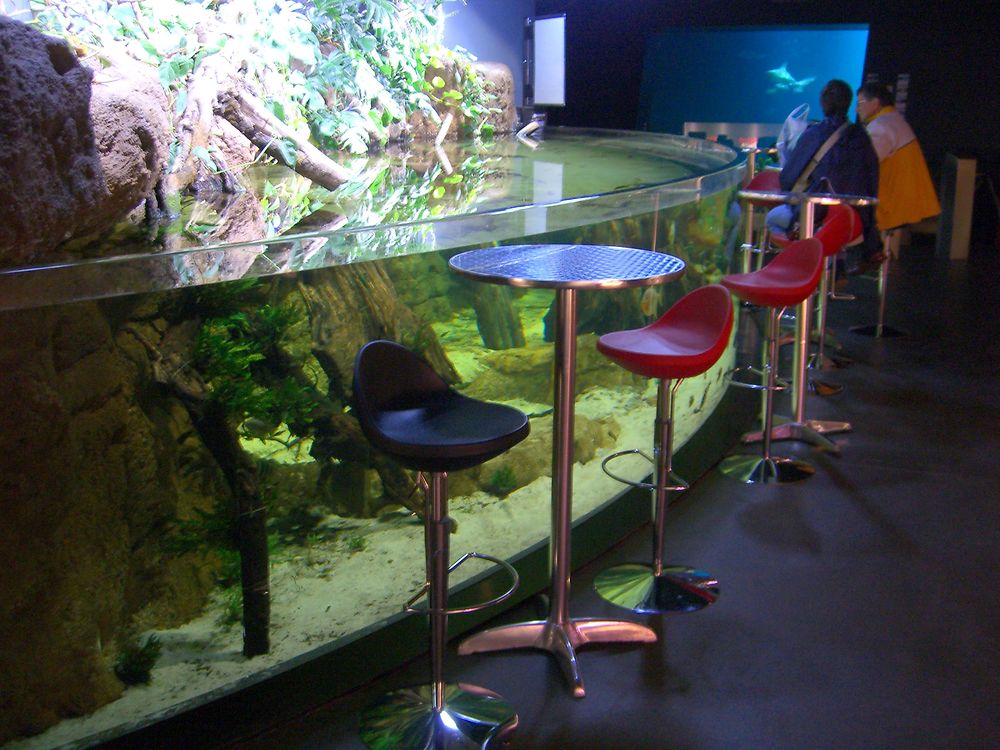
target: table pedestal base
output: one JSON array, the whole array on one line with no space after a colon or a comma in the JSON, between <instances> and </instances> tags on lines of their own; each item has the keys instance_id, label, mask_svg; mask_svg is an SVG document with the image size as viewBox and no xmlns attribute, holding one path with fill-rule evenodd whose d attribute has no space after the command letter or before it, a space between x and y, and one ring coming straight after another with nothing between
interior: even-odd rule
<instances>
[{"instance_id":1,"label":"table pedestal base","mask_svg":"<svg viewBox=\"0 0 1000 750\"><path fill-rule=\"evenodd\" d=\"M533 648L548 651L555 657L576 698L585 697L585 690L576 656L576 649L581 646L594 643L655 642L658 638L651 628L634 622L598 619L576 619L563 622L547 620L514 624L490 629L472 636L460 644L458 651L460 655L522 648Z\"/></svg>"},{"instance_id":2,"label":"table pedestal base","mask_svg":"<svg viewBox=\"0 0 1000 750\"><path fill-rule=\"evenodd\" d=\"M851 431L852 427L848 422L813 420L807 420L803 422L797 422L789 421L771 428L771 441L791 440L810 444L835 454L840 452L839 447L824 435ZM763 440L762 431L745 433L740 440L745 444L755 443Z\"/></svg>"}]
</instances>

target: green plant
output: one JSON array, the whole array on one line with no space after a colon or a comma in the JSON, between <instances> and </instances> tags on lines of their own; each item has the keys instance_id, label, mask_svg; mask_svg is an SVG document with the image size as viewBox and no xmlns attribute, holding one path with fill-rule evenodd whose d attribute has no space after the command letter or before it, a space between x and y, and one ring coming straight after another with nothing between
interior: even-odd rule
<instances>
[{"instance_id":1,"label":"green plant","mask_svg":"<svg viewBox=\"0 0 1000 750\"><path fill-rule=\"evenodd\" d=\"M517 488L517 479L514 471L509 465L504 465L493 472L487 481L485 487L492 493L500 497L504 497Z\"/></svg>"},{"instance_id":2,"label":"green plant","mask_svg":"<svg viewBox=\"0 0 1000 750\"><path fill-rule=\"evenodd\" d=\"M260 94L273 114L294 130L308 129L323 146L365 154L372 143L385 144L389 125L420 109L435 118L430 94L434 89L424 78L430 61L451 55L467 66L471 58L466 52L445 50L438 38L439 9L446 0L316 0L310 4L286 0L232 0L222 3L193 0L140 0L109 5L102 0L31 0L35 23L48 32L64 36L85 54L102 57L102 50L118 49L157 68L162 86L173 96L175 113L181 114L187 105L189 78L210 58L219 54L240 69L240 78ZM461 100L463 111L474 113L487 106L485 92L468 82L476 76L464 75L462 90L448 95ZM195 155L212 171L216 168L212 154L201 146ZM279 149L291 150L290 143L276 143Z\"/></svg>"},{"instance_id":3,"label":"green plant","mask_svg":"<svg viewBox=\"0 0 1000 750\"><path fill-rule=\"evenodd\" d=\"M162 652L162 645L158 637L154 634L150 634L142 644L138 638L128 640L123 646L121 651L116 660L114 670L117 677L127 685L148 684L151 679L151 671Z\"/></svg>"},{"instance_id":4,"label":"green plant","mask_svg":"<svg viewBox=\"0 0 1000 750\"><path fill-rule=\"evenodd\" d=\"M194 362L207 384L211 399L221 404L234 424L245 424L252 419L253 431L245 437L260 437L261 426L275 429L282 423L291 424L307 421L308 413L317 406L314 394L290 375L281 374L279 347L288 329L298 318L295 310L265 304L255 310L234 312L223 317L207 319L203 323L194 346Z\"/></svg>"},{"instance_id":5,"label":"green plant","mask_svg":"<svg viewBox=\"0 0 1000 750\"><path fill-rule=\"evenodd\" d=\"M215 623L224 628L231 627L240 623L242 619L242 607L243 603L242 594L242 588L238 585L233 585L224 588L221 595L223 607L221 612L217 618Z\"/></svg>"},{"instance_id":6,"label":"green plant","mask_svg":"<svg viewBox=\"0 0 1000 750\"><path fill-rule=\"evenodd\" d=\"M368 543L366 537L359 535L355 535L345 539L345 548L351 555L365 550Z\"/></svg>"}]
</instances>

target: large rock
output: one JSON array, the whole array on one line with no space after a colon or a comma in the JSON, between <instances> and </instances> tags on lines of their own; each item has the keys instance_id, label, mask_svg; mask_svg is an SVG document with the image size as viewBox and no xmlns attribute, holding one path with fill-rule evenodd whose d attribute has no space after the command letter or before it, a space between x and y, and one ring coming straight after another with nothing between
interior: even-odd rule
<instances>
[{"instance_id":1,"label":"large rock","mask_svg":"<svg viewBox=\"0 0 1000 750\"><path fill-rule=\"evenodd\" d=\"M167 115L169 103L155 70L123 55L114 55L106 50L102 56L113 61L113 65L102 68L94 73L90 110L90 114L103 175L102 197L93 213L82 219L78 234L100 232L119 221L134 208L151 196L165 166L169 150L171 125Z\"/></svg>"},{"instance_id":2,"label":"large rock","mask_svg":"<svg viewBox=\"0 0 1000 750\"><path fill-rule=\"evenodd\" d=\"M55 244L77 232L81 219L95 209L103 193L103 173L90 120L91 72L81 65L66 42L49 37L22 23L0 15L0 195L6 196L0 203L0 267L20 266L33 261Z\"/></svg>"},{"instance_id":3,"label":"large rock","mask_svg":"<svg viewBox=\"0 0 1000 750\"><path fill-rule=\"evenodd\" d=\"M170 522L212 509L213 498L225 492L219 472L194 434L187 412L176 400L162 397L152 379L149 349L157 344L164 326L155 320L130 322L115 330L96 303L5 313L0 319L0 388L6 395L0 410L0 487L5 521L0 526L0 671L0 744L15 736L37 733L67 717L86 714L119 697L123 688L112 667L129 635L149 628L176 626L198 614L215 580L203 554L173 554L164 544Z\"/></svg>"},{"instance_id":4,"label":"large rock","mask_svg":"<svg viewBox=\"0 0 1000 750\"><path fill-rule=\"evenodd\" d=\"M496 110L487 117L487 122L492 126L497 134L505 134L513 131L517 118L514 100L514 87L513 74L507 65L497 62L477 62L472 65L483 81L484 87L493 100L492 108Z\"/></svg>"},{"instance_id":5,"label":"large rock","mask_svg":"<svg viewBox=\"0 0 1000 750\"><path fill-rule=\"evenodd\" d=\"M0 193L15 199L0 201L0 267L15 267L42 260L66 239L95 234L112 226L152 195L167 157L170 129L167 98L153 70L131 60L100 69L95 73L81 64L67 43L11 19L0 16ZM101 59L115 58L113 51L104 50Z\"/></svg>"}]
</instances>

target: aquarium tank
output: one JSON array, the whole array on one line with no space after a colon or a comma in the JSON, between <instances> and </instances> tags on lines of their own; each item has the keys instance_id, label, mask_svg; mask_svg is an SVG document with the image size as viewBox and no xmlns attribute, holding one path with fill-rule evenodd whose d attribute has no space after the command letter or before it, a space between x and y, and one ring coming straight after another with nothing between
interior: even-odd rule
<instances>
[{"instance_id":1,"label":"aquarium tank","mask_svg":"<svg viewBox=\"0 0 1000 750\"><path fill-rule=\"evenodd\" d=\"M808 103L813 119L823 119L818 97L822 88L830 79L842 79L855 88L861 85L868 37L868 25L674 28L649 35L644 60L637 127L644 130L684 134L684 123L759 123L778 127L797 106Z\"/></svg>"},{"instance_id":2,"label":"aquarium tank","mask_svg":"<svg viewBox=\"0 0 1000 750\"><path fill-rule=\"evenodd\" d=\"M464 62L442 60L427 52L421 70L399 67L392 85L418 74L414 107L438 105L429 138L396 138L389 86L369 94L364 124L345 108L331 124L306 107L286 140L265 139L238 171L239 189L226 191L221 163L234 153L210 139L207 146L172 144L173 180L190 167L190 186L151 196L119 224L48 246L13 243L0 268L0 476L5 521L0 536L0 748L87 747L120 738L270 682L290 679L315 660L344 685L371 679L371 667L339 656L396 623L422 620L401 610L425 578L421 498L415 476L369 447L350 409L354 353L371 338L393 338L418 352L462 393L519 407L531 417L531 436L504 456L449 477L455 549L476 549L511 561L544 544L549 532L552 414L552 292L479 285L449 272L447 259L461 250L493 244L590 243L647 248L676 255L688 264L681 279L657 288L579 293L574 517L581 521L615 500L623 488L600 471L600 458L622 448L650 445L656 384L619 369L596 352L599 334L652 321L686 291L717 280L730 268L740 235L735 200L746 160L727 146L679 136L560 128L521 138L494 125ZM177 18L154 25L147 3L116 6L114 21L64 47L43 39L37 46L65 80L96 47L92 87L117 85L110 34L115 29L161 63L153 86L176 118L187 114L189 76L226 45L186 52L213 37L187 36L182 16L207 6L177 2ZM698 433L725 397L733 346L714 369L681 385L676 407L678 448ZM352 28L327 46L293 4L282 4L308 54L323 52L358 73L386 36ZM50 29L86 30L72 13L97 14L98 2L44 4ZM243 70L248 79L284 70L308 93L300 62L288 67L272 45L272 67ZM25 193L14 193L8 208L40 220L49 207ZM400 2L363 4L372 24ZM31 42L31 33L0 18L0 33ZM237 0L223 5L235 23L254 19ZM449 581L456 589L484 572L469 565ZM296 119L270 98L268 117ZM245 98L230 104L244 114L260 111ZM649 471L640 461L624 471L639 479ZM424 647L418 628L407 653ZM354 57L342 55L347 39L358 46ZM310 132L322 158L304 148Z\"/></svg>"}]
</instances>

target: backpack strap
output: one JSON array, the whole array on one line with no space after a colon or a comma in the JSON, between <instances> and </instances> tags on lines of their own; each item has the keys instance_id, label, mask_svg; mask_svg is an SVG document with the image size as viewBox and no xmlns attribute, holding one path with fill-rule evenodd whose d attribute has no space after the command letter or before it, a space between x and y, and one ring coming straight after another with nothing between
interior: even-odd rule
<instances>
[{"instance_id":1,"label":"backpack strap","mask_svg":"<svg viewBox=\"0 0 1000 750\"><path fill-rule=\"evenodd\" d=\"M843 133L849 125L848 121L844 123L836 129L816 151L793 185L791 192L802 192L809 185L813 173L821 160L838 141Z\"/></svg>"}]
</instances>

